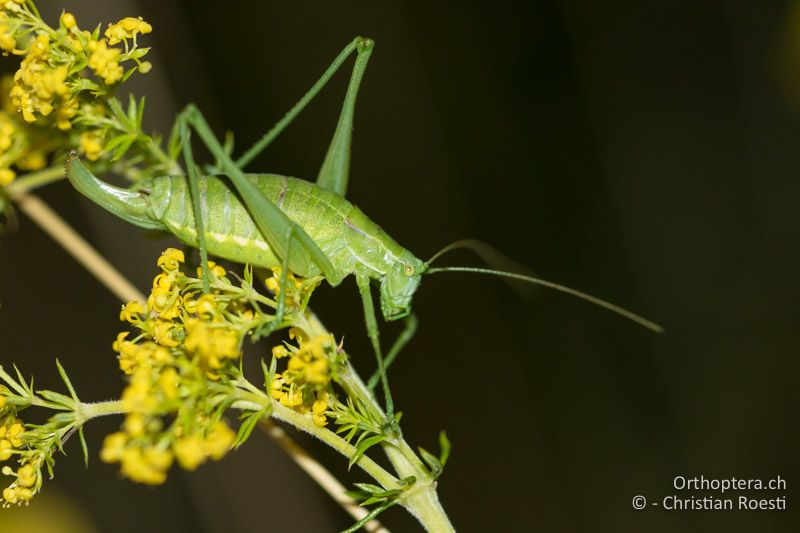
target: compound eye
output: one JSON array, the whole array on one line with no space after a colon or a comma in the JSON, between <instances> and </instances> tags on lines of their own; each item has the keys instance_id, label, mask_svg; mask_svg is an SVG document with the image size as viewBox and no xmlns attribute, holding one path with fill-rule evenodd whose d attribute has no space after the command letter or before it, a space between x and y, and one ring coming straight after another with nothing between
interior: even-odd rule
<instances>
[{"instance_id":1,"label":"compound eye","mask_svg":"<svg viewBox=\"0 0 800 533\"><path fill-rule=\"evenodd\" d=\"M406 264L404 270L406 275L409 276L410 276L414 274L414 268L412 265L408 264Z\"/></svg>"}]
</instances>

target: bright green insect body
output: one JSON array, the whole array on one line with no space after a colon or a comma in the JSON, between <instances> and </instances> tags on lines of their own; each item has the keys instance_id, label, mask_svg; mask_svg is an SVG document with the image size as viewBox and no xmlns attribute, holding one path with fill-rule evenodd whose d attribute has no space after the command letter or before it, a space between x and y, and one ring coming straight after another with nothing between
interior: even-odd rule
<instances>
[{"instance_id":1,"label":"bright green insect body","mask_svg":"<svg viewBox=\"0 0 800 533\"><path fill-rule=\"evenodd\" d=\"M336 277L327 279L332 286L338 285L346 275L355 274L380 281L382 309L385 319L396 319L406 315L424 267L423 262L401 246L358 208L333 191L304 180L272 174L245 174L246 178L290 219L304 230L335 267ZM143 228L167 231L190 246L198 247L196 223L192 207L188 178L183 176L149 178L139 182L130 190L116 188L75 167L73 182L80 191L125 220ZM245 206L225 177L200 177L198 181L206 247L209 254L240 263L269 268L281 266L282 261L262 235ZM313 262L303 262L301 255L293 270L298 276L309 277L322 274L321 268Z\"/></svg>"}]
</instances>

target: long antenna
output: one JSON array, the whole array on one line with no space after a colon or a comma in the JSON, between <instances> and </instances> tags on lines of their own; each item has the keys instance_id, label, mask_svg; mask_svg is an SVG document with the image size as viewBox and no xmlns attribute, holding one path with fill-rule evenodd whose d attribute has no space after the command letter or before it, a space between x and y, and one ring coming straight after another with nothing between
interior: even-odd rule
<instances>
[{"instance_id":1,"label":"long antenna","mask_svg":"<svg viewBox=\"0 0 800 533\"><path fill-rule=\"evenodd\" d=\"M576 297L597 305L626 318L656 333L664 333L663 327L632 312L609 302L563 285L530 276L483 268L467 267L440 267L438 268L428 268L425 273L430 274L442 272L468 272L494 275L527 282L547 287ZM449 245L441 252L435 255L427 264L453 246Z\"/></svg>"}]
</instances>

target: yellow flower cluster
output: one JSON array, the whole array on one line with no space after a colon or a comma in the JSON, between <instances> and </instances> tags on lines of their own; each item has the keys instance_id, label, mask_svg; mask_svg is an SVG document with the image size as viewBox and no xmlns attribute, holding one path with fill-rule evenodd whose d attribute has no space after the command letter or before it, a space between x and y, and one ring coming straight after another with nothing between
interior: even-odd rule
<instances>
[{"instance_id":1,"label":"yellow flower cluster","mask_svg":"<svg viewBox=\"0 0 800 533\"><path fill-rule=\"evenodd\" d=\"M276 295L278 295L280 291L280 280L282 271L280 267L273 267L271 270L273 275L265 280L265 284L268 289ZM293 285L295 289L300 289L302 286L302 280L298 278L291 272L287 272L287 283Z\"/></svg>"},{"instance_id":2,"label":"yellow flower cluster","mask_svg":"<svg viewBox=\"0 0 800 533\"><path fill-rule=\"evenodd\" d=\"M114 24L110 24L105 32L105 36L111 46L131 38L135 40L138 34L146 34L152 32L152 26L140 17L136 18L130 17L126 17Z\"/></svg>"},{"instance_id":3,"label":"yellow flower cluster","mask_svg":"<svg viewBox=\"0 0 800 533\"><path fill-rule=\"evenodd\" d=\"M16 471L7 465L2 468L2 474L16 478L9 486L3 489L2 493L3 507L29 502L41 487L41 471L38 460L27 459ZM13 456L22 452L25 447L24 435L26 431L22 421L15 416L11 410L7 409L7 398L0 390L0 411L2 418L0 425L0 461L7 461Z\"/></svg>"},{"instance_id":4,"label":"yellow flower cluster","mask_svg":"<svg viewBox=\"0 0 800 533\"><path fill-rule=\"evenodd\" d=\"M25 431L24 427L21 421L12 416L6 418L0 426L0 461L6 461L11 457L15 449L21 448L23 444L22 436ZM6 401L5 396L1 396L3 405Z\"/></svg>"},{"instance_id":5,"label":"yellow flower cluster","mask_svg":"<svg viewBox=\"0 0 800 533\"><path fill-rule=\"evenodd\" d=\"M211 323L203 319L191 319L186 321L185 326L186 335L185 346L188 352L198 356L200 366L209 373L209 377L214 377L213 372L223 367L227 360L237 360L240 354L239 347L240 338L238 332L224 325Z\"/></svg>"},{"instance_id":6,"label":"yellow flower cluster","mask_svg":"<svg viewBox=\"0 0 800 533\"><path fill-rule=\"evenodd\" d=\"M239 357L243 327L252 320L253 312L222 291L199 295L200 280L188 277L180 270L185 258L182 251L170 248L156 261L161 271L155 278L146 305L133 301L122 307L119 318L139 329L141 334L129 341L129 332L120 333L112 346L119 355L120 369L131 377L122 395L123 406L128 412L121 431L107 436L100 456L105 462L120 463L122 473L132 480L148 484L162 484L175 458L183 468L192 469L209 459L221 459L230 449L236 435L217 415L206 397L209 384L234 367ZM222 267L209 262L210 279L219 284L227 283L226 272ZM174 422L166 429L164 419L174 416Z\"/></svg>"},{"instance_id":7,"label":"yellow flower cluster","mask_svg":"<svg viewBox=\"0 0 800 533\"><path fill-rule=\"evenodd\" d=\"M338 349L332 335L321 335L308 339L302 331L292 327L289 335L298 341L298 347L282 345L274 346L272 353L278 359L288 357L286 370L282 373L276 373L271 384L271 396L283 405L303 414L310 414L316 426L323 427L327 422L326 413L330 405L329 389L331 378L331 362Z\"/></svg>"},{"instance_id":8,"label":"yellow flower cluster","mask_svg":"<svg viewBox=\"0 0 800 533\"><path fill-rule=\"evenodd\" d=\"M111 143L120 135L131 135L130 126L117 121L102 97L113 95L114 88L132 72L124 64L132 62L142 74L150 70L150 63L142 60L149 50L137 47L136 36L152 32L152 26L140 18L127 17L107 27L105 38L101 35L99 27L92 32L80 29L74 15L63 12L58 27L51 27L41 19L32 2L0 0L0 53L24 56L10 85L0 87L3 104L0 114L0 187L10 185L20 170L29 171L42 169L47 163L47 156L60 148L80 148L89 160L97 162L106 152L106 143ZM78 128L80 135L66 136L58 132ZM124 49L112 45L124 42ZM127 41L133 37L132 47Z\"/></svg>"},{"instance_id":9,"label":"yellow flower cluster","mask_svg":"<svg viewBox=\"0 0 800 533\"><path fill-rule=\"evenodd\" d=\"M107 85L112 85L119 81L123 75L123 68L119 63L122 52L119 48L109 47L105 39L98 42L90 42L89 47L92 52L88 64L94 71L97 76L104 80Z\"/></svg>"},{"instance_id":10,"label":"yellow flower cluster","mask_svg":"<svg viewBox=\"0 0 800 533\"><path fill-rule=\"evenodd\" d=\"M143 446L139 444L126 433L122 432L117 432L106 436L100 456L103 461L109 463L119 462L121 466L121 472L128 478L141 483L153 485L162 484L166 479L168 471L174 460L172 452L168 449L151 446Z\"/></svg>"},{"instance_id":11,"label":"yellow flower cluster","mask_svg":"<svg viewBox=\"0 0 800 533\"><path fill-rule=\"evenodd\" d=\"M82 75L79 65L87 65L106 86L111 86L121 81L124 76L123 62L130 60L135 61L141 70L150 70L140 60L147 50L128 49L127 42L125 51L112 46L122 40L152 31L152 27L140 18L127 17L114 24L109 24L105 39L94 33L79 29L74 15L65 12L60 19L61 29L55 30L41 23L15 76L15 85L11 94L13 101L27 122L35 122L39 116L47 117L55 108L59 109L56 122L60 129L65 130L72 128L71 120L78 112L78 94L87 87L80 79ZM16 36L8 32L9 15L2 11L0 19L0 47L7 51L6 45L16 47ZM25 25L17 25L18 32L27 31Z\"/></svg>"},{"instance_id":12,"label":"yellow flower cluster","mask_svg":"<svg viewBox=\"0 0 800 533\"><path fill-rule=\"evenodd\" d=\"M0 111L0 161L7 159L6 155L13 144L14 139L15 127L14 122L7 113ZM0 164L0 186L7 186L15 179L16 173L5 165Z\"/></svg>"},{"instance_id":13,"label":"yellow flower cluster","mask_svg":"<svg viewBox=\"0 0 800 533\"><path fill-rule=\"evenodd\" d=\"M46 151L42 149L46 146L46 142L26 127L24 122L20 120L8 96L8 91L13 84L13 79L9 76L0 80L0 132L0 186L7 186L16 178L17 173L9 167L14 165L21 170L32 171L39 170L47 164Z\"/></svg>"},{"instance_id":14,"label":"yellow flower cluster","mask_svg":"<svg viewBox=\"0 0 800 533\"><path fill-rule=\"evenodd\" d=\"M174 447L175 455L179 463L184 469L193 470L209 459L218 460L224 457L230 449L235 439L235 434L226 423L218 420L210 429L207 435L192 434L180 437Z\"/></svg>"},{"instance_id":15,"label":"yellow flower cluster","mask_svg":"<svg viewBox=\"0 0 800 533\"><path fill-rule=\"evenodd\" d=\"M12 101L22 114L23 118L26 122L35 122L37 117L36 112L45 117L49 115L55 107L65 105L70 109L75 106L70 101L70 90L66 82L69 69L69 65L54 65L50 59L51 41L49 35L43 33L36 36L29 48L28 52L14 78L15 83L11 93Z\"/></svg>"},{"instance_id":16,"label":"yellow flower cluster","mask_svg":"<svg viewBox=\"0 0 800 533\"><path fill-rule=\"evenodd\" d=\"M36 465L30 463L26 463L18 468L16 472L9 466L3 467L2 472L4 475L16 477L16 480L2 491L3 503L4 507L17 504L28 503L39 490L41 483L41 469Z\"/></svg>"},{"instance_id":17,"label":"yellow flower cluster","mask_svg":"<svg viewBox=\"0 0 800 533\"><path fill-rule=\"evenodd\" d=\"M5 55L12 53L16 50L16 38L14 30L9 25L9 16L4 12L0 12L0 49L2 49L2 53Z\"/></svg>"}]
</instances>

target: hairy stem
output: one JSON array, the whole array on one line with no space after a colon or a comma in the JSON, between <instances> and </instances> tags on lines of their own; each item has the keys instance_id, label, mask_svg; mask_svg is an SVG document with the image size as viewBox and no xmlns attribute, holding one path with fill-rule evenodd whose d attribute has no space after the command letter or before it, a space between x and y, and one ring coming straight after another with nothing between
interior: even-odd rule
<instances>
[{"instance_id":1,"label":"hairy stem","mask_svg":"<svg viewBox=\"0 0 800 533\"><path fill-rule=\"evenodd\" d=\"M77 415L80 422L82 424L94 418L111 415L128 413L128 410L123 407L123 402L118 400L114 401L109 401L90 403L79 403L77 410Z\"/></svg>"},{"instance_id":2,"label":"hairy stem","mask_svg":"<svg viewBox=\"0 0 800 533\"><path fill-rule=\"evenodd\" d=\"M416 483L398 499L398 503L407 509L429 532L451 532L455 530L439 501L436 489L436 483L431 477L423 463L401 435L391 435L388 439L380 444L400 478L415 477ZM359 399L367 407L384 419L386 415L353 366L347 361L338 374L338 380L348 393ZM302 325L317 334L330 334L312 311L308 310L301 319Z\"/></svg>"}]
</instances>

